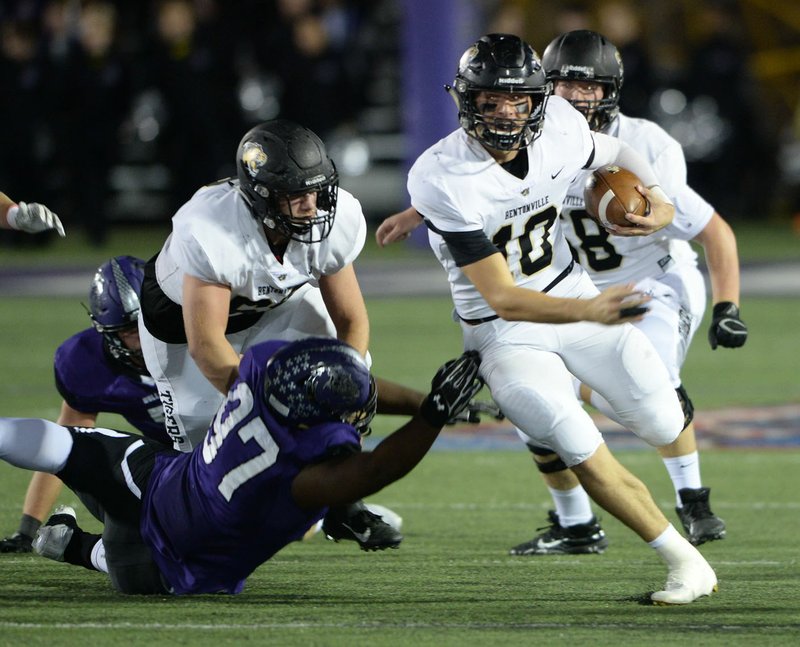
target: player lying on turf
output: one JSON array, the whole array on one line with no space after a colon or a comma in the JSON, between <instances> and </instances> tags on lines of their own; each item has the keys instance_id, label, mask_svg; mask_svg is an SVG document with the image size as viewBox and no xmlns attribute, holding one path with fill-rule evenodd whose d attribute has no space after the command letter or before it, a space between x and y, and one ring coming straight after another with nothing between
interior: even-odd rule
<instances>
[{"instance_id":1,"label":"player lying on turf","mask_svg":"<svg viewBox=\"0 0 800 647\"><path fill-rule=\"evenodd\" d=\"M481 387L476 353L468 353L441 366L417 415L369 452L360 452L360 435L367 432L376 407L375 383L360 353L341 341L325 338L310 338L295 342L265 342L248 349L241 362L239 373L203 439L191 452L179 452L143 437L102 428L65 427L42 419L0 418L0 457L18 467L56 474L69 487L101 508L105 521L102 538L79 529L72 508L58 509L34 539L34 550L45 557L107 572L116 591L133 594L240 593L249 574L287 544L298 539L333 506L349 503L379 490L404 476L423 458L446 421L462 410Z\"/></svg>"}]
</instances>

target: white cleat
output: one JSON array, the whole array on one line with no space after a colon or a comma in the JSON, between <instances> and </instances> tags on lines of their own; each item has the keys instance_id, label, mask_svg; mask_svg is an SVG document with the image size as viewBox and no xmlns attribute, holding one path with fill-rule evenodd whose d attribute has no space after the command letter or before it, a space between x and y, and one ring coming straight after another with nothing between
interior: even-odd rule
<instances>
[{"instance_id":1,"label":"white cleat","mask_svg":"<svg viewBox=\"0 0 800 647\"><path fill-rule=\"evenodd\" d=\"M44 525L40 527L32 543L32 548L35 553L52 560L64 562L64 553L77 527L75 510L71 507L63 505L57 508Z\"/></svg>"},{"instance_id":2,"label":"white cleat","mask_svg":"<svg viewBox=\"0 0 800 647\"><path fill-rule=\"evenodd\" d=\"M392 510L380 504L369 503L365 503L368 510L374 514L382 517L383 521L396 530L401 531L403 521L402 517Z\"/></svg>"},{"instance_id":3,"label":"white cleat","mask_svg":"<svg viewBox=\"0 0 800 647\"><path fill-rule=\"evenodd\" d=\"M670 569L664 589L653 593L651 599L655 605L680 605L689 604L701 597L708 596L718 590L717 578L714 571L704 559L688 562L674 569Z\"/></svg>"}]
</instances>

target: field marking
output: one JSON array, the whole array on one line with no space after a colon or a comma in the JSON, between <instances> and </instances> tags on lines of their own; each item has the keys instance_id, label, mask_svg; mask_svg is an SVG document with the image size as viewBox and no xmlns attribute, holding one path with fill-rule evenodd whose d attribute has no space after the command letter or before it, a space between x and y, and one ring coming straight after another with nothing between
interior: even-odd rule
<instances>
[{"instance_id":1,"label":"field marking","mask_svg":"<svg viewBox=\"0 0 800 647\"><path fill-rule=\"evenodd\" d=\"M381 500L382 504L392 509L421 510L446 509L459 511L490 510L546 511L553 508L552 502L530 503L470 503L466 502L444 503L436 503L428 502L412 503L388 500L388 501ZM762 502L742 503L721 501L714 503L714 508L734 510L800 510L800 501L778 502ZM674 499L657 501L658 506L671 510L675 505Z\"/></svg>"},{"instance_id":2,"label":"field marking","mask_svg":"<svg viewBox=\"0 0 800 647\"><path fill-rule=\"evenodd\" d=\"M0 622L0 628L15 629L74 629L78 630L93 629L105 630L114 629L126 629L161 631L166 630L218 630L301 629L450 629L575 629L573 628L652 630L660 631L664 629L663 623L597 623L592 621L584 623L491 623L403 622L393 623L363 622L341 623L319 622L255 623L251 624L239 623L213 624L183 623L151 623L143 624L127 622L111 623L88 622L84 623L40 623ZM670 623L670 631L681 630L701 631L707 633L722 631L736 632L754 630L753 625ZM772 630L784 631L800 629L800 622L790 624L760 624L755 628L759 634Z\"/></svg>"}]
</instances>

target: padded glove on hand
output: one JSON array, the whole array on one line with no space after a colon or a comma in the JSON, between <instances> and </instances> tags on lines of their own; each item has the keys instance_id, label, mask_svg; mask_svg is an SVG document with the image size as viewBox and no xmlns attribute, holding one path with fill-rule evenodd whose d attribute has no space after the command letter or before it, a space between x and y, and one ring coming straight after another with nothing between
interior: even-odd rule
<instances>
[{"instance_id":1,"label":"padded glove on hand","mask_svg":"<svg viewBox=\"0 0 800 647\"><path fill-rule=\"evenodd\" d=\"M9 224L15 229L29 233L36 233L52 229L55 229L62 238L66 235L62 224L57 215L44 205L37 203L31 203L19 202L16 211L13 216L9 218Z\"/></svg>"},{"instance_id":2,"label":"padded glove on hand","mask_svg":"<svg viewBox=\"0 0 800 647\"><path fill-rule=\"evenodd\" d=\"M476 351L467 351L458 358L447 362L438 370L432 381L432 388L420 407L420 414L426 422L435 427L442 427L449 420L457 415L467 406L483 385L483 381L478 375L480 359Z\"/></svg>"},{"instance_id":3,"label":"padded glove on hand","mask_svg":"<svg viewBox=\"0 0 800 647\"><path fill-rule=\"evenodd\" d=\"M708 334L709 342L712 349L716 349L718 345L723 347L732 348L742 347L747 339L748 331L746 324L739 317L739 309L733 302L721 302L714 305L711 325Z\"/></svg>"}]
</instances>

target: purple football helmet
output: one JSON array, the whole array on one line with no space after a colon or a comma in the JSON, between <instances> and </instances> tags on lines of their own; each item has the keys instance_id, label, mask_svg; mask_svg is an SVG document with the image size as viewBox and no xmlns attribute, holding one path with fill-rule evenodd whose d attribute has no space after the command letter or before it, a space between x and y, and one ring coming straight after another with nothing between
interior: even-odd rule
<instances>
[{"instance_id":1,"label":"purple football helmet","mask_svg":"<svg viewBox=\"0 0 800 647\"><path fill-rule=\"evenodd\" d=\"M145 261L131 256L118 256L109 260L98 268L91 283L89 294L89 315L96 330L103 335L105 345L111 356L127 366L142 374L147 373L141 349L129 349L118 334L122 331L136 329L140 310L139 296L144 276Z\"/></svg>"},{"instance_id":2,"label":"purple football helmet","mask_svg":"<svg viewBox=\"0 0 800 647\"><path fill-rule=\"evenodd\" d=\"M332 338L308 338L287 344L278 350L267 362L264 389L264 397L268 407L279 420L292 427L308 427L325 422L339 421L352 424L362 436L370 432L369 425L376 412L377 394L374 380L362 356L348 344Z\"/></svg>"}]
</instances>

